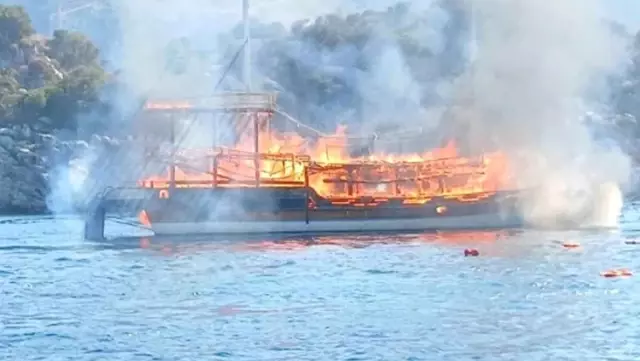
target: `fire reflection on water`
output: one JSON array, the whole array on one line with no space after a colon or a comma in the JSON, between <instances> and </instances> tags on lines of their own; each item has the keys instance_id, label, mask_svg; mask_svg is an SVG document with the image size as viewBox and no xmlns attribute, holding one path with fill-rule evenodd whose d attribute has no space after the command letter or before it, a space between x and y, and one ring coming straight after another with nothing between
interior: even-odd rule
<instances>
[{"instance_id":1,"label":"fire reflection on water","mask_svg":"<svg viewBox=\"0 0 640 361\"><path fill-rule=\"evenodd\" d=\"M139 238L139 247L148 250L166 255L183 255L204 252L288 252L302 251L314 247L339 247L347 249L356 249L379 245L405 245L440 244L454 247L472 244L491 244L509 237L514 231L500 230L496 231L448 231L414 234L390 234L386 236L377 235L345 236L341 237L333 236L303 237L272 240L241 240L229 242L210 241L186 242L179 240L163 240L155 242L153 238Z\"/></svg>"}]
</instances>

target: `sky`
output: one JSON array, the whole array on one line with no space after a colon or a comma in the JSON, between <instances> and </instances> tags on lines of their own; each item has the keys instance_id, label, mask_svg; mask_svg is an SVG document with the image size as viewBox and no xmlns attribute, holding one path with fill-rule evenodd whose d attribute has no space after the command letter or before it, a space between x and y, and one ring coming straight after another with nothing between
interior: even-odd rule
<instances>
[{"instance_id":1,"label":"sky","mask_svg":"<svg viewBox=\"0 0 640 361\"><path fill-rule=\"evenodd\" d=\"M396 0L273 0L252 0L252 14L259 14L263 17L277 16L282 22L292 22L307 17L313 17L324 13L337 11L346 13L354 11L361 11L365 9L383 9L399 1ZM624 24L632 32L640 31L640 0L602 0L609 13L603 15ZM235 14L240 15L241 0L230 1L226 0L212 0L212 2L220 2L220 8L224 8L231 18ZM423 4L427 6L433 0L413 0L413 4ZM274 12L273 9L289 9L290 11L281 12L281 11ZM561 0L531 0L535 1L563 1ZM267 21L276 19L263 19Z\"/></svg>"},{"instance_id":2,"label":"sky","mask_svg":"<svg viewBox=\"0 0 640 361\"><path fill-rule=\"evenodd\" d=\"M369 9L383 9L402 0L260 0L250 0L252 4L251 16L258 16L264 21L278 21L287 23L306 18L310 18L330 12L338 12L347 13ZM640 30L640 0L601 0L605 5L608 13L603 15L625 25L630 32L634 33ZM219 19L230 24L235 23L241 16L241 0L206 0L206 3L216 5L207 7L206 11L215 11L210 17ZM434 0L408 0L422 6L428 6ZM89 3L98 0L60 0L67 3ZM12 4L21 3L23 0L0 0L0 4ZM162 3L180 2L178 0L156 0ZM205 0L184 0L193 3ZM535 1L563 1L561 0L531 0ZM194 6L186 6L185 12ZM41 0L54 2L59 0ZM280 9L289 9L281 12Z\"/></svg>"},{"instance_id":3,"label":"sky","mask_svg":"<svg viewBox=\"0 0 640 361\"><path fill-rule=\"evenodd\" d=\"M607 0L610 12L610 17L624 24L631 31L636 31L640 30L640 0Z\"/></svg>"}]
</instances>

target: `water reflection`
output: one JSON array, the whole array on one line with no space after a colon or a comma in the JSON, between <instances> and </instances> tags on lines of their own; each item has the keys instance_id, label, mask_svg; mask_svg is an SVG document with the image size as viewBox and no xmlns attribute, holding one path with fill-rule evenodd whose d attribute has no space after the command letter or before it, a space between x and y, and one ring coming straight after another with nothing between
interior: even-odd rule
<instances>
[{"instance_id":1,"label":"water reflection","mask_svg":"<svg viewBox=\"0 0 640 361\"><path fill-rule=\"evenodd\" d=\"M312 236L308 235L279 236L265 236L224 238L218 237L137 237L117 238L100 242L97 246L113 249L142 249L167 255L184 254L213 251L238 252L256 252L283 251L290 252L299 251L315 247L339 247L347 249L356 249L384 245L406 245L439 244L455 246L461 245L493 243L512 238L522 233L521 231L507 230L487 230L485 231L438 231L423 233L389 234L329 235Z\"/></svg>"},{"instance_id":2,"label":"water reflection","mask_svg":"<svg viewBox=\"0 0 640 361\"><path fill-rule=\"evenodd\" d=\"M619 243L623 245L628 240L619 233L608 231L541 231L505 229L501 230L483 230L437 231L420 233L356 234L292 235L286 236L280 235L208 236L176 237L131 237L110 239L91 245L102 249L139 250L162 256L186 256L192 254L211 252L244 253L277 252L303 252L311 249L334 248L357 250L363 248L384 246L417 247L428 245L453 249L463 255L464 249L480 249L480 255L484 257L516 258L529 257L545 257L551 254L558 254L557 251L579 253L586 249L590 252L601 251L605 244ZM582 246L578 248L566 248L567 242L578 242Z\"/></svg>"}]
</instances>

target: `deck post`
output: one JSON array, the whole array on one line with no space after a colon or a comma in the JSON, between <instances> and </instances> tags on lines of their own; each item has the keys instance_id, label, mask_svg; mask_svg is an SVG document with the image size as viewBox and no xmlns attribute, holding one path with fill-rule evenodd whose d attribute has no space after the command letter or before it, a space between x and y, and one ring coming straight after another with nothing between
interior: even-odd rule
<instances>
[{"instance_id":1,"label":"deck post","mask_svg":"<svg viewBox=\"0 0 640 361\"><path fill-rule=\"evenodd\" d=\"M267 144L270 145L271 145L271 118L272 114L270 111L267 116L263 117L265 118L265 130L267 137Z\"/></svg>"},{"instance_id":2,"label":"deck post","mask_svg":"<svg viewBox=\"0 0 640 361\"><path fill-rule=\"evenodd\" d=\"M259 117L255 114L252 115L254 134L254 157L255 179L256 187L260 187L260 160L259 137Z\"/></svg>"},{"instance_id":3,"label":"deck post","mask_svg":"<svg viewBox=\"0 0 640 361\"><path fill-rule=\"evenodd\" d=\"M211 149L212 153L210 156L210 164L211 168L210 170L212 174L212 188L216 188L217 184L217 156L216 152L218 148L218 135L217 131L218 125L218 117L214 115L212 123L212 147Z\"/></svg>"},{"instance_id":4,"label":"deck post","mask_svg":"<svg viewBox=\"0 0 640 361\"><path fill-rule=\"evenodd\" d=\"M218 162L218 154L214 154L212 158L212 186L213 188L217 188L218 178L217 180Z\"/></svg>"},{"instance_id":5,"label":"deck post","mask_svg":"<svg viewBox=\"0 0 640 361\"><path fill-rule=\"evenodd\" d=\"M309 187L309 175L308 168L305 164L304 176L305 196L305 223L309 225L309 200L310 196Z\"/></svg>"},{"instance_id":6,"label":"deck post","mask_svg":"<svg viewBox=\"0 0 640 361\"><path fill-rule=\"evenodd\" d=\"M85 240L95 241L99 241L104 240L105 221L106 215L106 210L104 206L101 201L100 201L95 204L91 205L90 206L86 215L85 214L84 232L84 236Z\"/></svg>"},{"instance_id":7,"label":"deck post","mask_svg":"<svg viewBox=\"0 0 640 361\"><path fill-rule=\"evenodd\" d=\"M176 172L175 155L177 151L177 147L175 143L175 131L176 133L175 124L175 117L176 116L172 115L170 121L170 135L171 151L171 155L169 171L169 189L173 190L176 185Z\"/></svg>"},{"instance_id":8,"label":"deck post","mask_svg":"<svg viewBox=\"0 0 640 361\"><path fill-rule=\"evenodd\" d=\"M415 176L414 180L417 184L418 188L418 192L419 196L423 196L424 194L424 186L425 180L421 179L424 177L424 166L422 165L416 165L414 166L415 172L413 173L417 176Z\"/></svg>"},{"instance_id":9,"label":"deck post","mask_svg":"<svg viewBox=\"0 0 640 361\"><path fill-rule=\"evenodd\" d=\"M393 173L394 177L393 186L393 190L394 196L398 196L400 194L399 183L398 168L397 164L395 165L393 165Z\"/></svg>"}]
</instances>

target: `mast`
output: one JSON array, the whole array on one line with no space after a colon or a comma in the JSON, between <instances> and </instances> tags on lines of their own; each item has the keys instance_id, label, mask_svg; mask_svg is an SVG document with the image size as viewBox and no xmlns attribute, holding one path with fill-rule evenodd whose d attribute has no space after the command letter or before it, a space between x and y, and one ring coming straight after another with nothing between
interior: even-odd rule
<instances>
[{"instance_id":1,"label":"mast","mask_svg":"<svg viewBox=\"0 0 640 361\"><path fill-rule=\"evenodd\" d=\"M478 33L477 16L477 12L474 5L474 0L468 0L469 31L469 62L472 67L474 66L477 60L478 56Z\"/></svg>"},{"instance_id":2,"label":"mast","mask_svg":"<svg viewBox=\"0 0 640 361\"><path fill-rule=\"evenodd\" d=\"M478 65L479 55L478 26L477 0L466 0L466 7L468 32L467 75L464 93L462 100L463 112L463 117L467 118L462 122L467 124L463 128L463 133L467 133L462 137L466 139L467 151L473 152L477 150L474 140L478 131L477 126L477 122L467 117L477 116L477 102L476 98L477 94L478 78Z\"/></svg>"},{"instance_id":3,"label":"mast","mask_svg":"<svg viewBox=\"0 0 640 361\"><path fill-rule=\"evenodd\" d=\"M57 29L62 29L63 27L63 21L62 17L63 17L61 0L60 0L57 2L56 11L56 23Z\"/></svg>"},{"instance_id":4,"label":"mast","mask_svg":"<svg viewBox=\"0 0 640 361\"><path fill-rule=\"evenodd\" d=\"M245 91L249 94L252 90L251 71L251 37L250 30L249 7L249 0L243 0L243 18L244 32L243 75L245 87ZM249 113L249 119L253 122L254 154L255 187L260 187L260 167L259 130L260 126L258 113Z\"/></svg>"},{"instance_id":5,"label":"mast","mask_svg":"<svg viewBox=\"0 0 640 361\"><path fill-rule=\"evenodd\" d=\"M250 30L249 7L249 0L243 0L243 15L244 33L243 74L244 81L245 87L246 92L251 92L252 88L251 79L251 37Z\"/></svg>"}]
</instances>

